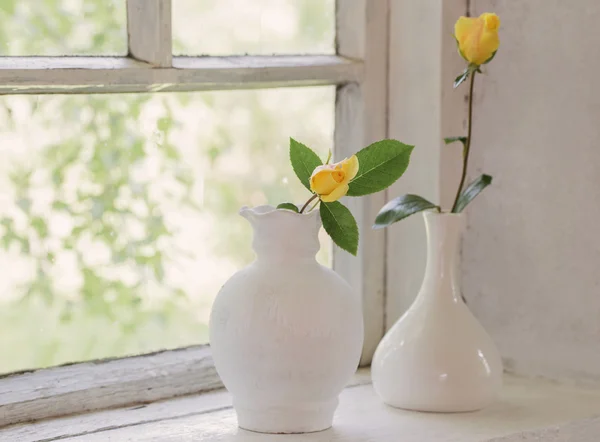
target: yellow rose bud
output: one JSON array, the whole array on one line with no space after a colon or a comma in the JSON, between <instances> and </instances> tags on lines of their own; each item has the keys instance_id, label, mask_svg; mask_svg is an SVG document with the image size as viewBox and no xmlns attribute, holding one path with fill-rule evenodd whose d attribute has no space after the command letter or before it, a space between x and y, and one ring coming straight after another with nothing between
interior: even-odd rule
<instances>
[{"instance_id":1,"label":"yellow rose bud","mask_svg":"<svg viewBox=\"0 0 600 442\"><path fill-rule=\"evenodd\" d=\"M333 202L344 196L348 192L349 186L349 182L357 175L359 167L358 158L354 154L353 156L338 163L327 165L323 165L318 167L314 170L310 179L310 186L312 191L319 195L323 202Z\"/></svg>"},{"instance_id":2,"label":"yellow rose bud","mask_svg":"<svg viewBox=\"0 0 600 442\"><path fill-rule=\"evenodd\" d=\"M455 25L455 37L457 41L459 53L470 63L478 66L487 63L498 49L499 43L498 31L500 24L500 19L496 14L490 13L485 13L476 18L464 17L460 17Z\"/></svg>"}]
</instances>

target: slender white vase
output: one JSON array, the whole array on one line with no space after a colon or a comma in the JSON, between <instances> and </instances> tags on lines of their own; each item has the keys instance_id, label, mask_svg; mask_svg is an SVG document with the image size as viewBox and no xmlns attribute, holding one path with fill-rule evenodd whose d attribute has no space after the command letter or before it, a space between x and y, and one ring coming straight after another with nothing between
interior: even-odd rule
<instances>
[{"instance_id":1,"label":"slender white vase","mask_svg":"<svg viewBox=\"0 0 600 442\"><path fill-rule=\"evenodd\" d=\"M268 206L261 206L253 209L243 208L240 214L249 220L254 229L254 249L258 257L252 264L235 274L222 288L213 305L210 322L210 342L216 368L224 384L233 396L233 404L241 428L264 433L299 433L321 431L331 427L334 412L338 404L338 396L358 366L363 340L363 323L359 298L339 275L315 262L315 255L319 248L318 234L320 219L317 211L302 215Z\"/></svg>"},{"instance_id":2,"label":"slender white vase","mask_svg":"<svg viewBox=\"0 0 600 442\"><path fill-rule=\"evenodd\" d=\"M428 245L428 257L424 281L416 299L409 309L388 332L378 346L372 364L372 376L374 388L383 401L392 406L406 409L435 412L463 412L481 409L495 400L501 387L503 369L500 355L492 340L462 300L458 267L460 239L465 217L460 214L442 214L428 211L424 215L426 225Z\"/></svg>"}]
</instances>

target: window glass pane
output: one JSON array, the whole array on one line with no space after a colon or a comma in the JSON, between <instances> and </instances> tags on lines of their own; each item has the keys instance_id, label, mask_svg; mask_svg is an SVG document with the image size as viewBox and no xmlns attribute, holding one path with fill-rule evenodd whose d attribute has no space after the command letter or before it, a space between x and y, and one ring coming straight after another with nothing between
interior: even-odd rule
<instances>
[{"instance_id":1,"label":"window glass pane","mask_svg":"<svg viewBox=\"0 0 600 442\"><path fill-rule=\"evenodd\" d=\"M35 55L123 55L127 53L126 8L126 0L0 0L0 55L18 56Z\"/></svg>"},{"instance_id":2,"label":"window glass pane","mask_svg":"<svg viewBox=\"0 0 600 442\"><path fill-rule=\"evenodd\" d=\"M243 91L105 95L4 96L0 98L0 333L0 372L46 366L66 362L125 355L207 342L207 324L211 303L222 284L236 271L252 260L250 225L238 213L240 206L291 201L302 203L310 196L294 175L288 160L288 138L292 136L315 148L324 158L332 143L335 87ZM330 244L322 231L322 247L318 259L329 264Z\"/></svg>"},{"instance_id":3,"label":"window glass pane","mask_svg":"<svg viewBox=\"0 0 600 442\"><path fill-rule=\"evenodd\" d=\"M275 54L334 53L335 25L335 0L173 0L173 17L174 53L189 55Z\"/></svg>"}]
</instances>

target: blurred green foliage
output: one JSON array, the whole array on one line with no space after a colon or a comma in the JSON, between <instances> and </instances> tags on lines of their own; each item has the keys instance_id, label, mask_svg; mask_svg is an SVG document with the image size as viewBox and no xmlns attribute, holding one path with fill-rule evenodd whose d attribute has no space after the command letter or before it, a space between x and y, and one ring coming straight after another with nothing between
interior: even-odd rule
<instances>
[{"instance_id":1,"label":"blurred green foliage","mask_svg":"<svg viewBox=\"0 0 600 442\"><path fill-rule=\"evenodd\" d=\"M173 0L173 15L174 53L186 55L241 55L246 54L257 55L280 54L335 54L334 42L335 38L335 0Z\"/></svg>"},{"instance_id":2,"label":"blurred green foliage","mask_svg":"<svg viewBox=\"0 0 600 442\"><path fill-rule=\"evenodd\" d=\"M165 224L159 201L148 192L151 179L141 180L133 178L131 172L146 160L147 139L134 127L142 108L151 98L147 95L127 96L127 118L123 118L124 102L110 95L64 96L35 101L35 113L48 125L59 122L69 128L57 143L44 144L37 161L25 160L9 176L16 198L16 204L27 220L25 229L16 228L14 219L5 216L0 219L3 229L2 246L8 251L14 246L34 261L35 277L23 286L22 302L37 297L50 304L58 298L69 298L57 289L52 275L54 258L62 251L72 251L83 279L80 302L87 314L104 316L126 331L131 331L148 319L140 308L142 288L148 277L164 284L164 253L158 246L161 239L173 235ZM33 211L32 175L44 171L49 178L45 183L52 197L49 205L52 212L62 213L69 218L70 231L64 236L51 235L46 219L50 211ZM160 147L163 174L176 169L183 160L179 152L169 141L169 135L174 123L170 116L168 103L163 99L163 107L168 113L157 122L162 140ZM89 265L85 256L90 246L101 242L110 252L110 266L128 267L136 277L128 282L106 275L106 264ZM181 203L189 203L190 176L181 172L175 177L186 192ZM183 293L180 288L166 285L171 293L165 302L175 302ZM134 237L127 227L132 222L137 223L143 234ZM66 322L70 318L73 301L66 303L62 317ZM76 168L81 171L75 183L65 177ZM122 315L124 310L129 310L136 315ZM60 118L56 119L55 108L60 110ZM164 316L161 309L156 314Z\"/></svg>"},{"instance_id":3,"label":"blurred green foliage","mask_svg":"<svg viewBox=\"0 0 600 442\"><path fill-rule=\"evenodd\" d=\"M127 51L126 8L125 0L0 0L0 55L20 56L25 55L125 55Z\"/></svg>"},{"instance_id":4,"label":"blurred green foliage","mask_svg":"<svg viewBox=\"0 0 600 442\"><path fill-rule=\"evenodd\" d=\"M10 210L0 210L0 249L9 256L25 257L32 270L13 293L0 293L0 372L93 358L124 355L207 341L206 315L194 311L214 297L215 293L192 293L168 273L183 259L195 261L194 250L208 250L209 255L239 268L252 259L249 228L236 214L240 206L299 200L306 191L296 185L287 157L288 136L298 137L324 154L331 145L332 128L333 88L286 91L248 91L203 93L0 97L0 131L8 133L30 127L30 146L20 146L28 151L14 157L0 153L0 186L9 185L0 194L11 199ZM0 0L0 55L124 54L126 50L125 0L98 1L94 0ZM170 219L173 209L187 217L198 216L219 228L205 241L182 250L173 239L180 233ZM322 19L323 3L302 1L313 9L297 8L297 20L313 30L298 36L305 44L319 44L333 24ZM65 288L56 264L65 256L74 262L78 289ZM189 117L197 114L199 129L191 131ZM196 2L198 15L211 2ZM176 40L176 46L190 53L194 50ZM152 128L142 127L144 121L151 121ZM280 0L292 8L293 0Z\"/></svg>"}]
</instances>

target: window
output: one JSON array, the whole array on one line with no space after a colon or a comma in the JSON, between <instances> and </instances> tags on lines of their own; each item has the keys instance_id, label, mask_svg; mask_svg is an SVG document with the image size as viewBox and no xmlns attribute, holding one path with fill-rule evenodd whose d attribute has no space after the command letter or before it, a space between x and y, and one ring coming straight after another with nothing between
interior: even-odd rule
<instances>
[{"instance_id":1,"label":"window","mask_svg":"<svg viewBox=\"0 0 600 442\"><path fill-rule=\"evenodd\" d=\"M320 148L323 154L332 143L334 91L329 87L241 91L82 95L7 96L0 100L4 108L0 138L4 158L1 178L6 200L0 209L3 238L0 260L3 267L12 269L3 278L1 291L7 306L0 312L0 356L2 372L43 367L74 361L117 357L208 342L207 327L211 301L230 274L252 260L250 229L237 213L241 206L300 200L305 194L288 165L286 140L290 134ZM329 264L329 245L324 236L320 260Z\"/></svg>"},{"instance_id":2,"label":"window","mask_svg":"<svg viewBox=\"0 0 600 442\"><path fill-rule=\"evenodd\" d=\"M298 137L324 154L333 143L335 156L344 157L387 134L387 20L387 2L293 0L259 1L251 12L244 1L139 0L96 2L82 0L45 2L44 10L32 11L18 2L0 0L4 22L48 20L44 26L21 26L53 34L57 39L29 44L30 35L12 31L0 62L0 185L3 204L0 208L0 263L11 270L1 283L0 344L0 372L207 343L206 324L210 303L223 281L249 260L250 230L236 213L240 205L301 199L303 192L293 176L287 160L288 136ZM358 259L333 249L324 240L319 259L334 266L363 296L366 336L363 360L367 364L384 330L385 236L370 231L370 223L385 200L385 194L349 201L360 226L362 240ZM147 360L154 369L137 373L132 391L110 403L90 404L92 408L131 403L145 376L156 378L157 367L163 383L179 383L176 388L154 388L152 400L201 388L203 380L214 387L214 377L197 378L192 388L185 373L206 370L211 361L205 348L150 356ZM232 32L235 19L251 21L244 36ZM69 407L47 407L38 417L69 413ZM48 371L64 378L65 372L58 368ZM111 370L112 384L122 380ZM122 49L127 28L127 50ZM194 356L205 362L192 364ZM176 369L181 376L169 376Z\"/></svg>"},{"instance_id":3,"label":"window","mask_svg":"<svg viewBox=\"0 0 600 442\"><path fill-rule=\"evenodd\" d=\"M57 0L37 2L12 0L1 0L0 5L0 56L55 55L125 55L127 51L127 31L125 2L121 0L107 0L100 2L93 0Z\"/></svg>"},{"instance_id":4,"label":"window","mask_svg":"<svg viewBox=\"0 0 600 442\"><path fill-rule=\"evenodd\" d=\"M335 0L301 0L291 1L269 0L255 0L251 2L241 2L237 0L206 0L199 2L195 0L174 0L173 5L173 50L175 55L209 55L220 56L249 54L254 55L293 54L335 54Z\"/></svg>"}]
</instances>

